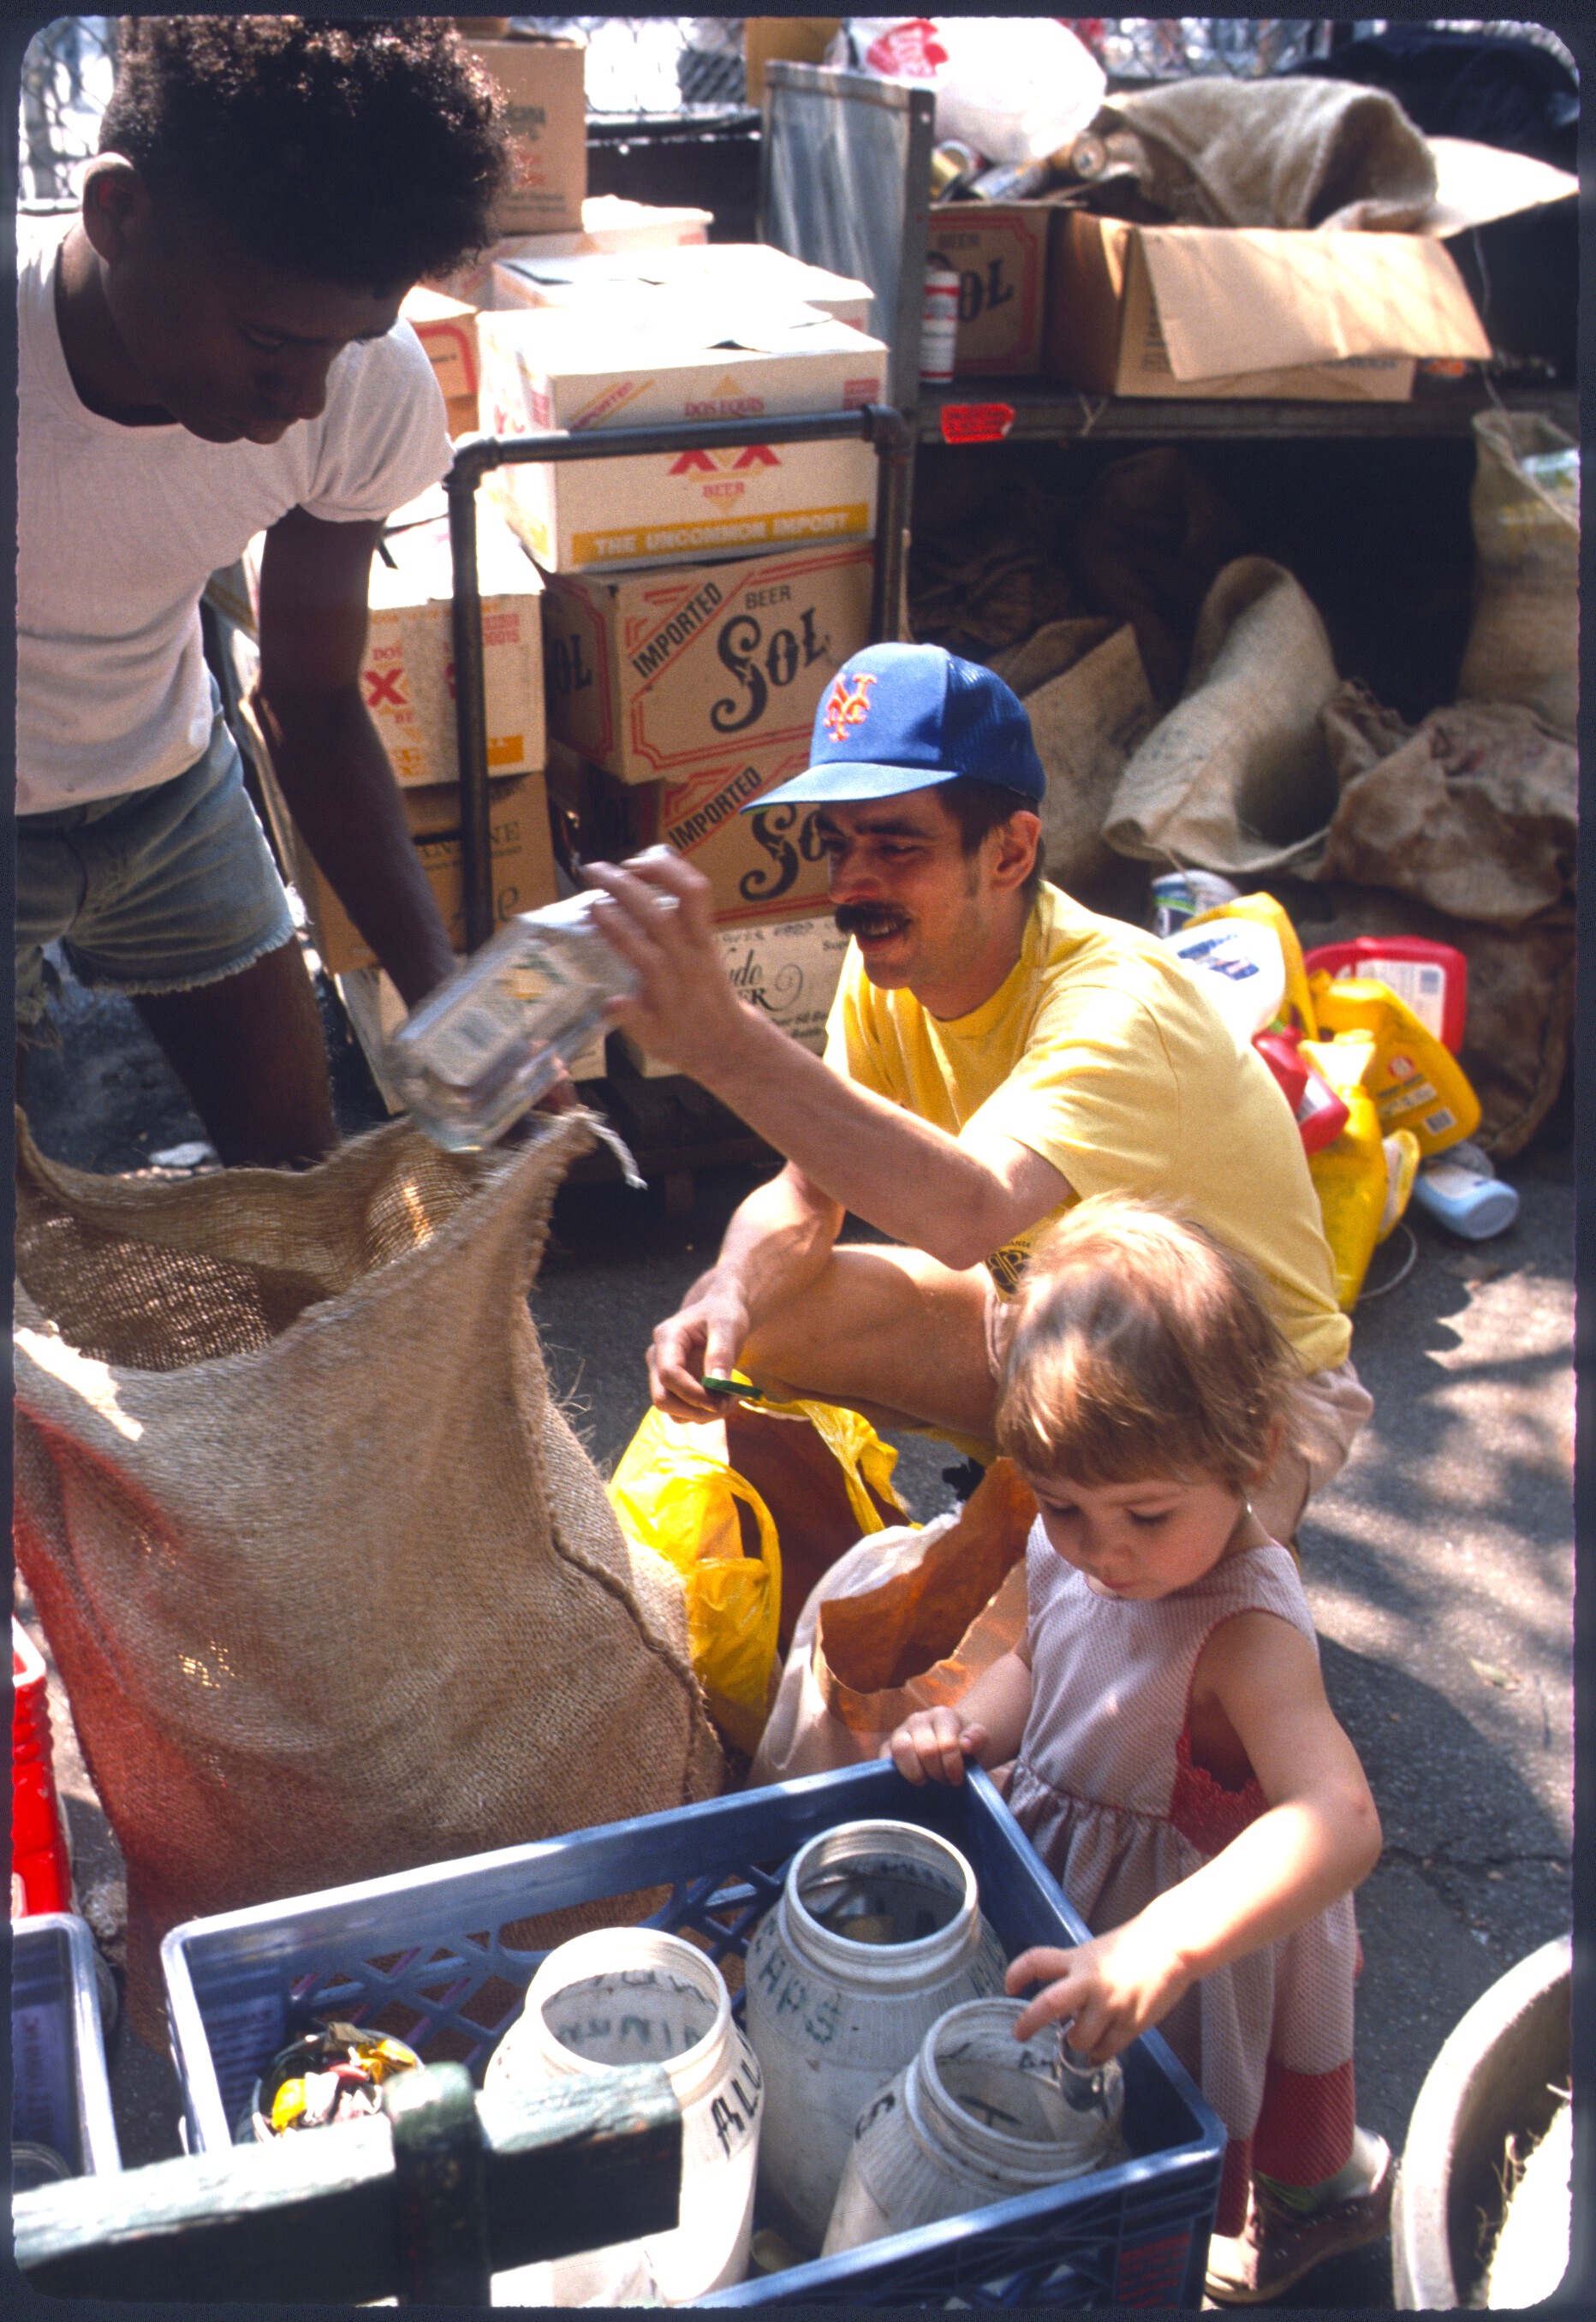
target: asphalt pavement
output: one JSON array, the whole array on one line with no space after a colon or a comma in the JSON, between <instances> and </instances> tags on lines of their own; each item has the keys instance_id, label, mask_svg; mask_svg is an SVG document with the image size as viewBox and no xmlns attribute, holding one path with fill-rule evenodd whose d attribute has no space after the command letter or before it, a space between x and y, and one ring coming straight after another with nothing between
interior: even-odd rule
<instances>
[{"instance_id":1,"label":"asphalt pavement","mask_svg":"<svg viewBox=\"0 0 1596 2322\"><path fill-rule=\"evenodd\" d=\"M1355 1320L1354 1358L1376 1410L1343 1476L1310 1507L1300 1541L1331 1699L1365 1764L1385 1827L1382 1860L1357 1897L1363 1950L1356 2061L1359 2118L1400 2149L1424 2073L1457 2018L1500 1973L1570 1925L1573 1174L1570 1115L1563 1106L1529 1153L1504 1169L1523 1202L1518 1224L1493 1242L1467 1245L1416 1213L1379 1253ZM654 1321L674 1309L755 1173L729 1171L699 1177L689 1212L669 1215L662 1193L603 1184L565 1189L533 1304L554 1385L601 1470L623 1450L647 1404L643 1350ZM46 1152L91 1170L127 1169L202 1133L129 1006L68 989L59 1052L31 1057L22 1091L34 1134ZM74 1745L59 1683L51 1690L81 1897L109 1957L120 1952L120 1864ZM177 2150L175 2088L169 2066L123 2033L113 2068L124 2160L132 2164ZM1389 2255L1383 2247L1323 2266L1282 2303L1301 2307L1390 2306ZM948 1448L906 1435L897 1477L913 1514L923 1521L951 1503ZM339 1058L340 1114L351 1130L373 1115L369 1084L347 1054Z\"/></svg>"}]
</instances>

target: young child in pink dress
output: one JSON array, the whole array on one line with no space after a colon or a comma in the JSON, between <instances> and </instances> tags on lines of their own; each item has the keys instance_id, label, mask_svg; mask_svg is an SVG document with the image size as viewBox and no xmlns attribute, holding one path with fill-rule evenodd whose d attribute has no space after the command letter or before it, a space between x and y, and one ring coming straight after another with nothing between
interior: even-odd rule
<instances>
[{"instance_id":1,"label":"young child in pink dress","mask_svg":"<svg viewBox=\"0 0 1596 2322\"><path fill-rule=\"evenodd\" d=\"M1294 1368L1250 1266L1200 1229L1145 1204L1104 1196L1077 1205L1037 1249L1011 1311L997 1439L1036 1495L1041 1513L1027 1543L1028 1620L1022 1645L988 1669L958 1705L915 1714L890 1739L890 1755L909 1780L961 1780L965 1760L1012 1768L1008 1803L1093 1935L1076 1950L1031 1949L1008 1969L1011 1993L1044 1983L1016 2025L1021 2038L1056 2020L1076 2049L1099 2063L1157 2025L1226 2124L1229 2139L1207 2287L1218 2301L1253 2304L1280 2293L1327 2256L1382 2237L1389 2226L1392 2160L1383 2142L1355 2126L1352 2059L1357 1943L1350 1895L1379 1859L1380 1823L1359 1760L1326 1700L1310 1613L1293 1559L1254 1519L1246 1491L1269 1470L1290 1420Z\"/></svg>"}]
</instances>

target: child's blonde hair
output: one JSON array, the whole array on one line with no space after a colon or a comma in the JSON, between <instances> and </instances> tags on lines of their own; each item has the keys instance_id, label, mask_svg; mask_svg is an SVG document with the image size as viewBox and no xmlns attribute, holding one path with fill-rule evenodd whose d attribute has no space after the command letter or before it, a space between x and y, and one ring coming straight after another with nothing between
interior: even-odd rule
<instances>
[{"instance_id":1,"label":"child's blonde hair","mask_svg":"<svg viewBox=\"0 0 1596 2322\"><path fill-rule=\"evenodd\" d=\"M1078 1203L1035 1248L1011 1312L996 1423L997 1444L1025 1473L1061 1476L1087 1488L1158 1476L1211 1476L1239 1491L1259 1479L1274 1449L1276 1423L1286 1419L1298 1367L1265 1305L1260 1275L1247 1260L1177 1211L1108 1194Z\"/></svg>"}]
</instances>

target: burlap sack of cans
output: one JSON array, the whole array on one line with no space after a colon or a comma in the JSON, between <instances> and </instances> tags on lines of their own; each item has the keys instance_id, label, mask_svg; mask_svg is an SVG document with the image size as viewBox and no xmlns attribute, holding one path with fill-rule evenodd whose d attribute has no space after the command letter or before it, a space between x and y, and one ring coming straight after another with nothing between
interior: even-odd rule
<instances>
[{"instance_id":1,"label":"burlap sack of cans","mask_svg":"<svg viewBox=\"0 0 1596 2322\"><path fill-rule=\"evenodd\" d=\"M689 1803L719 1788L723 1761L689 1665L680 1585L664 1562L624 1540L597 1473L553 1402L528 1303L556 1186L591 1134L579 1116L508 1159L450 1157L401 1122L351 1144L309 1173L239 1170L178 1183L87 1176L41 1157L18 1118L16 1548L65 1682L87 1763L127 1861L129 2017L143 2039L162 2043L159 1939L183 1920Z\"/></svg>"}]
</instances>

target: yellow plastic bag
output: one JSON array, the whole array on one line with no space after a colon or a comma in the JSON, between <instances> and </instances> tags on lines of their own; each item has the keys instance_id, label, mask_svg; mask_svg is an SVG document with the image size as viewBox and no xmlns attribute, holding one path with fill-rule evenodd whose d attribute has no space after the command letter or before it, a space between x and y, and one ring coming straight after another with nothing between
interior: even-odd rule
<instances>
[{"instance_id":1,"label":"yellow plastic bag","mask_svg":"<svg viewBox=\"0 0 1596 2322\"><path fill-rule=\"evenodd\" d=\"M618 1522L628 1539L664 1557L683 1577L691 1660L716 1722L734 1746L752 1755L762 1731L774 1689L782 1607L782 1553L778 1523L765 1498L734 1467L727 1443L728 1419L684 1423L651 1408L619 1462L607 1488ZM805 1421L834 1458L859 1538L885 1528L881 1506L903 1514L890 1479L898 1456L858 1412L817 1402L758 1404L758 1419ZM746 1554L738 1506L748 1508L757 1531L758 1555Z\"/></svg>"}]
</instances>

